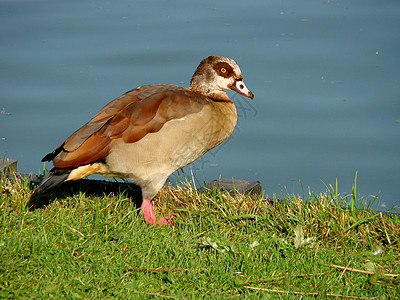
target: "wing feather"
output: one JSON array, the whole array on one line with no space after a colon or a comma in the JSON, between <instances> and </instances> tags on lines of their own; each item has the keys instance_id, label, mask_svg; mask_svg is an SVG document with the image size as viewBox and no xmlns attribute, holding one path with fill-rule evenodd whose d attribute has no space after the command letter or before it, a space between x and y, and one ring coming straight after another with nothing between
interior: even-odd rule
<instances>
[{"instance_id":1,"label":"wing feather","mask_svg":"<svg viewBox=\"0 0 400 300\"><path fill-rule=\"evenodd\" d=\"M139 87L130 91L112 101L104 107L87 123L75 132L69 137L57 148L52 152L46 155L41 161L53 160L54 166L58 168L74 167L94 162L106 157L110 152L112 140L122 138L125 143L133 143L138 141L148 134L154 132L160 131L165 123L171 120L182 118L189 114L199 112L210 99L181 87L172 85L151 85Z\"/></svg>"}]
</instances>

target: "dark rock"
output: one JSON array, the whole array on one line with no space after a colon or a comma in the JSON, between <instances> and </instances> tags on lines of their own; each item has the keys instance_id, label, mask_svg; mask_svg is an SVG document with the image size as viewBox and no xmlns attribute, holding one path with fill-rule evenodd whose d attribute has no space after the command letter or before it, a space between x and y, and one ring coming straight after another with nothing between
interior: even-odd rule
<instances>
[{"instance_id":1,"label":"dark rock","mask_svg":"<svg viewBox=\"0 0 400 300\"><path fill-rule=\"evenodd\" d=\"M207 189L219 188L219 189L228 191L232 196L236 193L244 194L257 195L261 195L262 191L261 185L259 181L252 181L239 179L235 179L215 179L207 184L206 186L199 189L200 192L204 192Z\"/></svg>"},{"instance_id":2,"label":"dark rock","mask_svg":"<svg viewBox=\"0 0 400 300\"><path fill-rule=\"evenodd\" d=\"M16 173L17 171L17 160L13 159L9 159L8 158L4 159L0 159L0 164L1 170L0 168L0 173L5 173L7 177L8 176L13 173Z\"/></svg>"}]
</instances>

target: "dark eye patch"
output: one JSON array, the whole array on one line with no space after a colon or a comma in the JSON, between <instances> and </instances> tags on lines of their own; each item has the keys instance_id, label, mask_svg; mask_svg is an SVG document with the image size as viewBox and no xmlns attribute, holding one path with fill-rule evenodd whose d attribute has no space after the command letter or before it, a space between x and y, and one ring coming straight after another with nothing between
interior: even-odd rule
<instances>
[{"instance_id":1,"label":"dark eye patch","mask_svg":"<svg viewBox=\"0 0 400 300\"><path fill-rule=\"evenodd\" d=\"M232 76L234 72L233 69L230 64L229 64L225 62L217 62L213 67L214 69L217 73L219 75L227 78ZM221 72L221 69L224 69L222 68L226 69L226 72L224 73Z\"/></svg>"}]
</instances>

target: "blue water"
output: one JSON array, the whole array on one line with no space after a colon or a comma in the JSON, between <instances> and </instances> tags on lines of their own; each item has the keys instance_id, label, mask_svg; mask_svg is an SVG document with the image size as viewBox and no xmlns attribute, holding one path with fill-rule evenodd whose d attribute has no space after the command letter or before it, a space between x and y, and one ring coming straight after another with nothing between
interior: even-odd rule
<instances>
[{"instance_id":1,"label":"blue water","mask_svg":"<svg viewBox=\"0 0 400 300\"><path fill-rule=\"evenodd\" d=\"M92 117L103 105L124 92L139 85L154 83L169 83L188 86L191 75L202 58L212 55L223 55L235 59L240 65L247 87L255 93L255 100L248 100L230 92L238 106L239 123L232 137L224 144L191 165L197 179L206 182L218 177L259 180L268 196L286 189L300 195L309 188L317 194L326 190L323 182L334 185L337 177L341 194L350 193L355 175L358 171L357 192L361 195L379 195L378 209L387 209L400 204L400 101L399 97L400 75L400 1L345 0L281 1L53 1L0 1L0 153L18 160L19 171L37 173L43 166L39 159L57 146L70 134Z\"/></svg>"}]
</instances>

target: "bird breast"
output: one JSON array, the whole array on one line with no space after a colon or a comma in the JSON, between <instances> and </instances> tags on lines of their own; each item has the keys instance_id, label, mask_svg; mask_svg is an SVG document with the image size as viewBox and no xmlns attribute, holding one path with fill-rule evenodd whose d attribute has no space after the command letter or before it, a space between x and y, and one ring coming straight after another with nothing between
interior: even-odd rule
<instances>
[{"instance_id":1,"label":"bird breast","mask_svg":"<svg viewBox=\"0 0 400 300\"><path fill-rule=\"evenodd\" d=\"M226 140L232 132L236 124L237 118L236 110L233 103L221 102L214 102L210 101L209 105L205 105L200 112L191 114L179 119L170 120L157 132L149 133L139 141L132 143L126 143L121 139L115 139L112 143L110 153L106 159L107 165L112 173L121 173L127 175L133 179L138 178L144 179L157 173L163 173L168 175L192 162L214 147Z\"/></svg>"}]
</instances>

